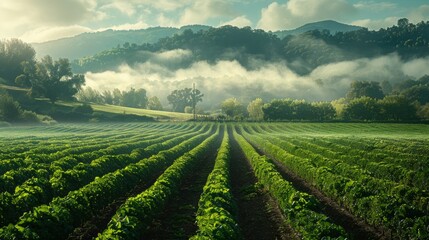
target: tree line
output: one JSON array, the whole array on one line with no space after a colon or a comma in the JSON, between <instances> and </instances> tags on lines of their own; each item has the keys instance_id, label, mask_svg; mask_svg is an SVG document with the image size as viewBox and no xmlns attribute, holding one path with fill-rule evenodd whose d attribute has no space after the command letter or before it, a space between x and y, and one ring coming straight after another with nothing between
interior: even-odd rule
<instances>
[{"instance_id":1,"label":"tree line","mask_svg":"<svg viewBox=\"0 0 429 240\"><path fill-rule=\"evenodd\" d=\"M221 103L222 112L227 119L242 120L248 119L258 121L266 120L269 121L334 121L383 121L404 122L425 120L429 120L429 76L426 75L417 80L410 80L402 82L392 87L384 83L384 90L379 82L356 81L352 82L349 90L344 98L339 99L328 102L308 102L304 100L292 99L288 98L282 99L276 99L264 104L262 99L258 98L248 104L247 110L240 101L235 98L231 98L227 99Z\"/></svg>"}]
</instances>

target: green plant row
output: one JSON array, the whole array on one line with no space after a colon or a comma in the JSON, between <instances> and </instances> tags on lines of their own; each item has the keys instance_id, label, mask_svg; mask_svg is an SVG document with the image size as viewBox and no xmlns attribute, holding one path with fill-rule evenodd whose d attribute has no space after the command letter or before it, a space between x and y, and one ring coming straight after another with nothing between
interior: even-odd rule
<instances>
[{"instance_id":1,"label":"green plant row","mask_svg":"<svg viewBox=\"0 0 429 240\"><path fill-rule=\"evenodd\" d=\"M231 162L229 137L225 127L223 140L216 159L213 171L209 175L198 204L198 208L196 220L198 228L197 234L190 239L239 239L241 235L236 219L236 203L233 197L230 186L230 160Z\"/></svg>"},{"instance_id":2,"label":"green plant row","mask_svg":"<svg viewBox=\"0 0 429 240\"><path fill-rule=\"evenodd\" d=\"M21 167L11 170L0 176L0 192L8 192L13 193L16 187L22 184L27 180L35 176L40 176L39 172L47 169L51 178L54 175L62 175L57 172L64 172L75 167L81 169L85 168L81 164L90 164L92 161L105 155L114 155L129 152L137 148L143 148L149 145L164 141L169 138L176 137L184 134L181 132L172 134L168 132L162 135L158 133L143 137L138 135L134 138L123 141L119 144L118 141L110 142L106 147L103 145L98 145L82 147L78 147L74 149L74 153L60 158L56 160L50 156L38 156L39 159L47 159L47 163L39 164L31 159L25 159L25 166L32 166L30 167ZM197 131L197 126L191 131Z\"/></svg>"},{"instance_id":3,"label":"green plant row","mask_svg":"<svg viewBox=\"0 0 429 240\"><path fill-rule=\"evenodd\" d=\"M104 154L110 154L119 148L117 147L111 147L111 142L117 142L115 135L104 139L92 139L94 138L74 140L63 143L57 141L47 140L50 144L46 146L40 146L33 148L28 151L18 154L9 154L9 158L1 160L0 163L0 174L3 174L11 170L16 170L22 167L32 166L34 168L38 167L41 169L46 169L46 166L64 157L78 156L83 153L92 153L79 159L85 160L91 157L101 156ZM129 143L138 142L142 137L146 139L159 137L159 131L153 130L152 135L138 136L128 136L124 143ZM78 144L74 142L79 142Z\"/></svg>"},{"instance_id":4,"label":"green plant row","mask_svg":"<svg viewBox=\"0 0 429 240\"><path fill-rule=\"evenodd\" d=\"M381 191L385 191L389 192L404 183L407 191L414 192L418 192L416 201L420 201L419 197L428 197L428 193L419 189L427 189L428 186L422 184L428 181L425 171L408 170L398 165L385 162L375 162L364 157L356 155L346 155L330 151L329 146L321 146L311 143L312 140L308 138L292 137L285 138L278 135L273 135L266 133L258 133L254 128L246 128L245 126L246 131L252 135L256 135L267 140L294 155L311 160L312 164L318 167L327 166L335 173L355 179L364 176L372 183L370 187L376 194ZM401 186L401 189L405 187Z\"/></svg>"},{"instance_id":5,"label":"green plant row","mask_svg":"<svg viewBox=\"0 0 429 240\"><path fill-rule=\"evenodd\" d=\"M398 161L391 161L386 157L382 157L379 159L375 160L365 157L370 154L368 151L360 150L357 152L354 151L356 155L349 153L334 152L329 147L323 146L313 143L307 139L290 139L290 144L296 144L296 146L310 151L330 159L336 159L348 164L357 166L362 169L369 172L368 174L376 178L383 179L394 182L407 185L411 187L416 187L420 189L429 190L428 182L429 172L428 170L422 168L418 169L412 169L403 167L402 164L398 164ZM385 150L384 155L390 158L401 158L398 154L389 152L389 150ZM404 162L418 161L417 155L412 160L404 159L400 160ZM371 154L375 154L372 151Z\"/></svg>"},{"instance_id":6,"label":"green plant row","mask_svg":"<svg viewBox=\"0 0 429 240\"><path fill-rule=\"evenodd\" d=\"M0 209L7 209L7 215L2 213L0 217L0 226L16 221L23 213L39 205L47 203L52 200L53 197L64 196L71 191L79 188L90 182L95 178L124 167L132 163L138 162L140 159L148 157L158 152L172 147L191 137L201 133L208 128L201 128L200 130L186 134L180 133L172 134L152 140L141 141L137 144L131 145L139 148L132 150L131 154L107 155L101 157L93 161L89 164L84 164L80 163L71 169L65 171L59 170L55 172L50 178L37 178L33 177L29 179L21 185L16 187L15 193L11 194L7 192L1 193L0 197L3 201L0 202Z\"/></svg>"},{"instance_id":7,"label":"green plant row","mask_svg":"<svg viewBox=\"0 0 429 240\"><path fill-rule=\"evenodd\" d=\"M150 224L155 216L162 211L169 199L177 193L182 179L194 169L197 162L201 160L205 153L215 144L216 140L219 136L219 126L216 133L202 142L201 144L176 160L157 180L151 187L134 197L129 198L117 211L109 223L107 229L98 235L97 239L140 239L145 230Z\"/></svg>"},{"instance_id":8,"label":"green plant row","mask_svg":"<svg viewBox=\"0 0 429 240\"><path fill-rule=\"evenodd\" d=\"M244 137L240 135L234 129L234 137L238 142L243 151L250 162L260 183L269 190L270 194L275 198L287 220L296 231L300 233L303 239L345 239L347 235L345 231L342 227L335 224L325 215L320 212L320 207L316 198L311 195L296 190L289 181L284 180L271 161L264 156L260 156L250 144L246 141Z\"/></svg>"},{"instance_id":9,"label":"green plant row","mask_svg":"<svg viewBox=\"0 0 429 240\"><path fill-rule=\"evenodd\" d=\"M330 140L317 139L316 143L325 146L328 144L332 150L349 155L365 157L367 159L375 162L379 162L383 161L398 165L410 170L414 170L416 165L425 166L428 164L428 159L426 159L427 154L425 154L422 148L415 148L412 153L410 153L405 151L410 151L405 148L401 147L393 151L392 147L400 145L399 141L385 143L391 147L382 146L379 142L383 142L388 141L384 139L377 141L366 139L361 139L357 142L356 139L343 138L333 139L328 139Z\"/></svg>"},{"instance_id":10,"label":"green plant row","mask_svg":"<svg viewBox=\"0 0 429 240\"><path fill-rule=\"evenodd\" d=\"M193 137L168 150L163 150L147 159L143 159L137 163L128 165L124 168L97 178L92 182L77 190L69 192L67 196L54 198L52 202L48 205L42 205L35 208L30 212L24 213L16 224L7 226L0 229L0 239L4 240L21 239L39 239L43 240L56 239L65 239L74 228L81 225L85 221L116 199L122 196L128 192L138 183L150 182L158 176L176 159L192 149L204 139L212 135L213 129L212 125L207 132Z\"/></svg>"},{"instance_id":11,"label":"green plant row","mask_svg":"<svg viewBox=\"0 0 429 240\"><path fill-rule=\"evenodd\" d=\"M395 231L398 236L407 239L425 239L429 237L427 226L429 225L429 216L426 214L429 209L429 197L421 197L421 191L414 188L410 188L404 185L399 185L387 191L383 189L386 184L381 181L374 181L374 179L362 174L352 178L336 173L340 167L331 168L324 166L318 167L309 159L296 156L269 141L254 134L253 135L247 134L247 139L267 154L282 162L286 166L301 177L318 188L330 197L335 199L345 206L354 214L364 219L371 224L383 226ZM330 161L328 158L324 161Z\"/></svg>"}]
</instances>

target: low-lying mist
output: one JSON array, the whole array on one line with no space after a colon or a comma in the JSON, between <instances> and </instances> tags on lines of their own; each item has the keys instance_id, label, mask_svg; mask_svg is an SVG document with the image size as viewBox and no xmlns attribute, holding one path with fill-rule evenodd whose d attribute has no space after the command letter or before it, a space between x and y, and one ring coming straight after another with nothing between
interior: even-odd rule
<instances>
[{"instance_id":1,"label":"low-lying mist","mask_svg":"<svg viewBox=\"0 0 429 240\"><path fill-rule=\"evenodd\" d=\"M375 81L379 82L388 81L393 85L403 80L419 78L424 75L429 73L429 58L416 59L409 61L403 61L397 54L391 54L370 59L364 58L351 61L342 61L320 66L316 68L306 75L300 75L291 70L286 61L270 62L255 59L251 61L252 68L245 68L237 61L233 60L229 61L223 60L213 63L203 61L195 62L184 67L173 67L179 65L183 62L189 63L191 52L179 49L160 53L151 54L146 62L131 66L123 64L113 71L107 71L99 73L86 72L86 85L99 91L117 89L125 90L131 88L143 88L147 90L148 96L157 96L165 107L167 104L167 96L174 90L191 86L194 82L204 95L203 101L200 105L208 109L216 109L223 100L230 97L235 97L246 104L257 97L261 97L266 101L276 98L288 98L305 99L311 101L331 100L344 97L352 81Z\"/></svg>"}]
</instances>

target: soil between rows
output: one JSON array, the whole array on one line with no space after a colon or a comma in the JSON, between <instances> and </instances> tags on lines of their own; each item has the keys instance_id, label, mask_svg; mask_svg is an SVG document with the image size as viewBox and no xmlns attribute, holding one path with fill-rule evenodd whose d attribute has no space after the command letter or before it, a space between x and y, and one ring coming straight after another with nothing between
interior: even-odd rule
<instances>
[{"instance_id":1,"label":"soil between rows","mask_svg":"<svg viewBox=\"0 0 429 240\"><path fill-rule=\"evenodd\" d=\"M115 200L110 204L101 210L89 220L82 224L82 226L75 228L73 232L68 236L67 240L90 240L95 238L100 233L106 229L109 222L121 205L129 198L135 196L144 191L156 182L157 177L155 177L148 182L141 182L134 187L129 193ZM163 173L160 172L155 175L159 176Z\"/></svg>"},{"instance_id":2,"label":"soil between rows","mask_svg":"<svg viewBox=\"0 0 429 240\"><path fill-rule=\"evenodd\" d=\"M157 178L165 171L160 171L153 176L157 176L152 178L151 181L138 183L131 191L117 199L105 207L96 214L89 220L85 222L79 227L75 228L73 232L68 236L67 240L90 240L95 238L100 233L106 229L109 222L121 205L125 203L128 198L133 197L139 194L144 191L156 182Z\"/></svg>"},{"instance_id":3,"label":"soil between rows","mask_svg":"<svg viewBox=\"0 0 429 240\"><path fill-rule=\"evenodd\" d=\"M243 239L256 240L271 239L299 239L297 234L285 221L276 203L264 189L259 185L256 177L252 169L243 152L234 138L229 127L228 130L231 146L231 164L230 164L232 192L236 200L238 207L238 223L242 233Z\"/></svg>"},{"instance_id":4,"label":"soil between rows","mask_svg":"<svg viewBox=\"0 0 429 240\"><path fill-rule=\"evenodd\" d=\"M332 219L333 222L343 227L350 236L352 240L373 239L380 239L382 240L391 239L391 232L385 229L380 228L376 228L368 224L364 221L358 218L352 214L333 200L325 195L319 190L289 169L289 168L276 159L271 155L264 152L259 147L252 144L252 145L259 154L265 155L271 159L276 168L285 180L291 182L294 188L300 191L305 192L314 196L318 199L322 207L322 212Z\"/></svg>"},{"instance_id":5,"label":"soil between rows","mask_svg":"<svg viewBox=\"0 0 429 240\"><path fill-rule=\"evenodd\" d=\"M195 235L198 228L196 224L196 215L198 208L198 203L209 174L210 174L213 169L218 150L220 146L223 134L219 134L215 145L211 146L203 158L199 162L195 168L182 182L177 196L176 196L168 202L164 210L152 223L147 232L142 238L143 239L161 240L174 239L188 239L192 236Z\"/></svg>"}]
</instances>

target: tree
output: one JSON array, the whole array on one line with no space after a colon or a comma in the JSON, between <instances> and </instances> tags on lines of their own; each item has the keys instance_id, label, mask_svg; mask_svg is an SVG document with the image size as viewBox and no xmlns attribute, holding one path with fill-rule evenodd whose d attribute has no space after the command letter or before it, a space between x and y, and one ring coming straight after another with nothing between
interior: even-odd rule
<instances>
[{"instance_id":1,"label":"tree","mask_svg":"<svg viewBox=\"0 0 429 240\"><path fill-rule=\"evenodd\" d=\"M419 108L417 113L420 118L424 120L429 120L429 103L424 105Z\"/></svg>"},{"instance_id":2,"label":"tree","mask_svg":"<svg viewBox=\"0 0 429 240\"><path fill-rule=\"evenodd\" d=\"M167 98L168 102L172 105L173 109L173 111L178 112L184 112L185 107L187 106L194 107L198 102L202 102L202 98L204 95L197 89L194 90L190 88L183 88L185 89L176 90L172 91L172 92Z\"/></svg>"},{"instance_id":3,"label":"tree","mask_svg":"<svg viewBox=\"0 0 429 240\"><path fill-rule=\"evenodd\" d=\"M8 95L0 95L0 119L1 119L8 122L13 122L18 121L21 116L22 112L22 110L18 102L14 101L14 99Z\"/></svg>"},{"instance_id":4,"label":"tree","mask_svg":"<svg viewBox=\"0 0 429 240\"><path fill-rule=\"evenodd\" d=\"M415 85L410 88L403 91L402 94L403 95L409 100L412 101L410 102L416 101L423 105L427 103L429 103L429 86L423 85Z\"/></svg>"},{"instance_id":5,"label":"tree","mask_svg":"<svg viewBox=\"0 0 429 240\"><path fill-rule=\"evenodd\" d=\"M350 120L367 120L371 121L376 120L380 118L381 110L381 109L376 99L368 97L359 97L361 98L356 98L351 100L346 106L343 113L345 119Z\"/></svg>"},{"instance_id":6,"label":"tree","mask_svg":"<svg viewBox=\"0 0 429 240\"><path fill-rule=\"evenodd\" d=\"M146 94L146 90L141 88L136 90L132 88L128 91L126 91L122 92L122 96L121 105L124 106L138 108L146 108L147 102L148 100Z\"/></svg>"},{"instance_id":7,"label":"tree","mask_svg":"<svg viewBox=\"0 0 429 240\"><path fill-rule=\"evenodd\" d=\"M113 104L114 100L113 94L112 92L108 90L104 90L102 94L101 95L102 98L104 103L107 104Z\"/></svg>"},{"instance_id":8,"label":"tree","mask_svg":"<svg viewBox=\"0 0 429 240\"><path fill-rule=\"evenodd\" d=\"M264 105L263 108L264 115L264 119L269 120L289 120L293 119L293 114L292 105L291 107L293 100L291 99L274 99L269 103Z\"/></svg>"},{"instance_id":9,"label":"tree","mask_svg":"<svg viewBox=\"0 0 429 240\"><path fill-rule=\"evenodd\" d=\"M158 97L154 96L153 96L148 99L148 101L147 108L151 110L163 110L163 107Z\"/></svg>"},{"instance_id":10,"label":"tree","mask_svg":"<svg viewBox=\"0 0 429 240\"><path fill-rule=\"evenodd\" d=\"M37 62L34 71L31 69L27 69L28 72L25 72L25 75L31 84L31 95L39 97L47 97L54 103L57 99L66 100L70 100L81 88L85 81L84 75L78 74L73 74L68 59L60 59L55 61L54 62L50 56L43 57L40 62Z\"/></svg>"},{"instance_id":11,"label":"tree","mask_svg":"<svg viewBox=\"0 0 429 240\"><path fill-rule=\"evenodd\" d=\"M405 120L413 120L417 119L417 114L416 116L417 111L416 107L404 96L390 95L392 96L387 96L383 99L378 101L379 106L380 104L382 118L386 120L402 121Z\"/></svg>"},{"instance_id":12,"label":"tree","mask_svg":"<svg viewBox=\"0 0 429 240\"><path fill-rule=\"evenodd\" d=\"M409 24L409 20L406 18L403 18L399 19L397 23L398 27L403 28L401 29L407 28Z\"/></svg>"},{"instance_id":13,"label":"tree","mask_svg":"<svg viewBox=\"0 0 429 240\"><path fill-rule=\"evenodd\" d=\"M349 100L356 98L364 97L368 97L376 99L381 99L385 96L381 88L380 83L376 82L359 81L355 81L351 83L351 87L349 91L345 97Z\"/></svg>"},{"instance_id":14,"label":"tree","mask_svg":"<svg viewBox=\"0 0 429 240\"><path fill-rule=\"evenodd\" d=\"M331 104L335 110L335 114L337 117L338 118L342 119L344 115L344 110L347 104L346 100L345 98L341 98L336 100L331 101Z\"/></svg>"},{"instance_id":15,"label":"tree","mask_svg":"<svg viewBox=\"0 0 429 240\"><path fill-rule=\"evenodd\" d=\"M245 109L243 105L235 98L227 98L229 99L224 100L221 105L222 111L224 113L229 117L233 118L234 117L243 117L245 112Z\"/></svg>"},{"instance_id":16,"label":"tree","mask_svg":"<svg viewBox=\"0 0 429 240\"><path fill-rule=\"evenodd\" d=\"M9 85L14 85L15 78L23 74L23 62L34 66L35 62L35 57L36 53L30 44L25 43L18 39L12 39L7 41L0 41L0 77L5 79Z\"/></svg>"},{"instance_id":17,"label":"tree","mask_svg":"<svg viewBox=\"0 0 429 240\"><path fill-rule=\"evenodd\" d=\"M323 121L335 119L334 118L336 114L336 111L333 105L329 102L313 102L311 104L313 108L313 119L311 120Z\"/></svg>"},{"instance_id":18,"label":"tree","mask_svg":"<svg viewBox=\"0 0 429 240\"><path fill-rule=\"evenodd\" d=\"M259 121L263 120L264 116L264 112L263 112L262 108L264 104L262 99L260 98L256 98L256 99L249 103L247 107L247 110L250 118L255 121Z\"/></svg>"},{"instance_id":19,"label":"tree","mask_svg":"<svg viewBox=\"0 0 429 240\"><path fill-rule=\"evenodd\" d=\"M112 104L115 105L120 105L121 103L122 96L122 92L119 89L115 88L112 92L113 99L112 100Z\"/></svg>"},{"instance_id":20,"label":"tree","mask_svg":"<svg viewBox=\"0 0 429 240\"><path fill-rule=\"evenodd\" d=\"M82 89L76 94L76 96L77 100L81 102L94 103L104 103L104 100L101 94L96 90L90 87L86 87L88 88Z\"/></svg>"}]
</instances>

